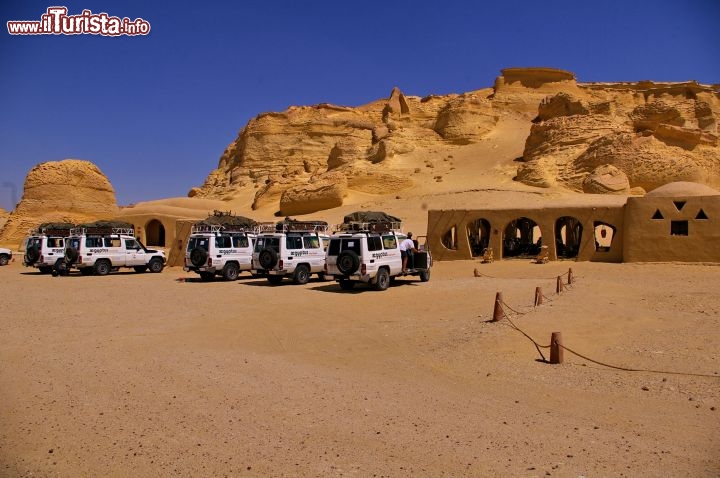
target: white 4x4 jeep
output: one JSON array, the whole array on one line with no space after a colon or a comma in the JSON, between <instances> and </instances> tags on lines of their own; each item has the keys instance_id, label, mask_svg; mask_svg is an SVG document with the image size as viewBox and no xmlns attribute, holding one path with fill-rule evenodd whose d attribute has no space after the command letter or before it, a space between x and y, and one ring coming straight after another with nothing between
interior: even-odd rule
<instances>
[{"instance_id":1,"label":"white 4x4 jeep","mask_svg":"<svg viewBox=\"0 0 720 478\"><path fill-rule=\"evenodd\" d=\"M278 223L275 227L275 232L260 232L257 237L252 259L252 270L259 275L265 275L270 283L279 284L286 277L291 277L294 284L305 284L309 281L311 274L318 274L320 278L324 280L325 247L329 238L327 232L329 224L319 221L291 221Z\"/></svg>"},{"instance_id":2,"label":"white 4x4 jeep","mask_svg":"<svg viewBox=\"0 0 720 478\"><path fill-rule=\"evenodd\" d=\"M340 285L343 290L350 290L359 282L367 283L377 290L386 290L394 279L399 276L419 276L422 282L427 282L430 278L430 270L433 260L425 246L419 246L418 252L413 254L407 265L408 269L406 273L402 273L402 261L400 249L400 243L408 237L400 231L400 224L394 223L376 222L378 223L360 223L342 224L338 226L339 230L330 238L326 259L326 275L332 276Z\"/></svg>"},{"instance_id":3,"label":"white 4x4 jeep","mask_svg":"<svg viewBox=\"0 0 720 478\"><path fill-rule=\"evenodd\" d=\"M68 271L72 268L78 268L83 275L106 275L112 270L121 267L133 268L137 272L144 272L148 270L154 273L162 272L166 260L164 252L146 248L134 235L134 229L118 227L94 227L90 226L71 229L70 236L66 239L65 258L65 266Z\"/></svg>"},{"instance_id":4,"label":"white 4x4 jeep","mask_svg":"<svg viewBox=\"0 0 720 478\"><path fill-rule=\"evenodd\" d=\"M68 236L70 232L71 224L60 224L48 225L42 224L36 229L32 231L25 241L25 253L23 259L23 265L27 267L33 267L38 268L41 273L50 273L54 268L64 262L65 246L65 240Z\"/></svg>"},{"instance_id":5,"label":"white 4x4 jeep","mask_svg":"<svg viewBox=\"0 0 720 478\"><path fill-rule=\"evenodd\" d=\"M233 228L233 226L197 224L192 227L186 250L184 270L198 273L203 281L212 280L215 275L220 275L226 280L236 280L241 271L250 271L254 243L256 234L247 232L241 228Z\"/></svg>"},{"instance_id":6,"label":"white 4x4 jeep","mask_svg":"<svg viewBox=\"0 0 720 478\"><path fill-rule=\"evenodd\" d=\"M12 258L12 251L8 249L4 248L0 248L0 266L3 266L8 264Z\"/></svg>"}]
</instances>

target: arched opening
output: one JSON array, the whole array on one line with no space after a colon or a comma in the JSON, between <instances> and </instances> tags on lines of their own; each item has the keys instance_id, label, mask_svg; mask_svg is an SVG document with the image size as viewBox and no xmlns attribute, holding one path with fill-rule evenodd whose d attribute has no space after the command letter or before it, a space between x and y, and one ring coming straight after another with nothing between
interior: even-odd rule
<instances>
[{"instance_id":1,"label":"arched opening","mask_svg":"<svg viewBox=\"0 0 720 478\"><path fill-rule=\"evenodd\" d=\"M555 226L555 234L556 250L558 258L576 258L579 252L582 236L582 224L577 218L569 216L564 216L557 219Z\"/></svg>"},{"instance_id":2,"label":"arched opening","mask_svg":"<svg viewBox=\"0 0 720 478\"><path fill-rule=\"evenodd\" d=\"M598 221L595 221L593 225L594 229L595 246L595 250L599 252L609 252L611 248L613 239L616 232L616 228L609 224Z\"/></svg>"},{"instance_id":3,"label":"arched opening","mask_svg":"<svg viewBox=\"0 0 720 478\"><path fill-rule=\"evenodd\" d=\"M457 227L452 225L452 228L445 233L442 237L441 242L447 249L453 250L457 250Z\"/></svg>"},{"instance_id":4,"label":"arched opening","mask_svg":"<svg viewBox=\"0 0 720 478\"><path fill-rule=\"evenodd\" d=\"M542 244L542 236L540 228L535 221L526 217L520 217L510 222L506 227L503 234L503 257L525 257L538 255Z\"/></svg>"},{"instance_id":5,"label":"arched opening","mask_svg":"<svg viewBox=\"0 0 720 478\"><path fill-rule=\"evenodd\" d=\"M151 219L147 224L145 228L146 232L146 241L148 246L165 247L165 229L163 225L160 221L156 219Z\"/></svg>"},{"instance_id":6,"label":"arched opening","mask_svg":"<svg viewBox=\"0 0 720 478\"><path fill-rule=\"evenodd\" d=\"M477 219L477 220L470 222L467 227L468 240L469 240L471 251L473 257L481 256L489 245L491 227L489 221L485 219Z\"/></svg>"}]
</instances>

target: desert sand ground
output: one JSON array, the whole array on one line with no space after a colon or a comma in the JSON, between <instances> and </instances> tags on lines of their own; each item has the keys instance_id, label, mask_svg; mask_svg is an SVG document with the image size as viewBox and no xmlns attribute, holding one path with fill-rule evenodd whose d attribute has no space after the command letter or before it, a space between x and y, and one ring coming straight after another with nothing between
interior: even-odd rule
<instances>
[{"instance_id":1,"label":"desert sand ground","mask_svg":"<svg viewBox=\"0 0 720 478\"><path fill-rule=\"evenodd\" d=\"M17 260L0 271L3 302L0 321L0 476L194 476L559 476L720 476L720 266L696 264L613 264L560 262L538 265L522 259L483 264L472 261L436 264L429 283L400 280L385 293L361 289L343 293L333 282L272 286L243 274L237 282L202 283L176 267L159 274L116 273L106 277L49 277L22 267ZM543 363L534 345L505 320L491 322L495 293L501 290L512 323L542 344L549 344L551 332L561 332L566 346L593 359L624 367L671 371L679 374L622 371L598 365L566 352L563 365ZM573 268L573 287L557 295L555 278ZM539 285L547 301L533 309L534 292ZM483 276L473 277L476 266Z\"/></svg>"}]
</instances>

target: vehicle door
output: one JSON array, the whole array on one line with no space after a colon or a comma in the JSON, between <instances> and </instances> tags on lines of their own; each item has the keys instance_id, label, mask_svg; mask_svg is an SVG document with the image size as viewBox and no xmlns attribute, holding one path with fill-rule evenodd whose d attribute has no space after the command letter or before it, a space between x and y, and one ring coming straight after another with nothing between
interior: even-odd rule
<instances>
[{"instance_id":1,"label":"vehicle door","mask_svg":"<svg viewBox=\"0 0 720 478\"><path fill-rule=\"evenodd\" d=\"M64 257L64 239L59 237L45 237L46 247L43 252L44 258L46 263L53 264L55 263L57 259Z\"/></svg>"},{"instance_id":2,"label":"vehicle door","mask_svg":"<svg viewBox=\"0 0 720 478\"><path fill-rule=\"evenodd\" d=\"M307 235L302 238L304 248L307 252L307 258L312 272L319 272L324 270L325 262L325 252L322 246L322 243L318 235Z\"/></svg>"},{"instance_id":3,"label":"vehicle door","mask_svg":"<svg viewBox=\"0 0 720 478\"><path fill-rule=\"evenodd\" d=\"M147 255L137 241L136 239L126 238L122 241L124 244L124 252L125 256L124 265L129 267L146 265Z\"/></svg>"},{"instance_id":4,"label":"vehicle door","mask_svg":"<svg viewBox=\"0 0 720 478\"><path fill-rule=\"evenodd\" d=\"M235 252L232 247L232 241L230 236L224 235L215 236L214 241L213 264L216 268L223 268L226 262Z\"/></svg>"},{"instance_id":5,"label":"vehicle door","mask_svg":"<svg viewBox=\"0 0 720 478\"><path fill-rule=\"evenodd\" d=\"M104 238L104 246L107 251L102 255L106 255L110 260L113 266L125 266L127 262L126 254L122 241L119 236L108 236Z\"/></svg>"},{"instance_id":6,"label":"vehicle door","mask_svg":"<svg viewBox=\"0 0 720 478\"><path fill-rule=\"evenodd\" d=\"M399 274L402 270L402 261L399 246L401 239L394 234L386 234L382 236L383 253L384 252L383 262L390 266L391 275Z\"/></svg>"},{"instance_id":7,"label":"vehicle door","mask_svg":"<svg viewBox=\"0 0 720 478\"><path fill-rule=\"evenodd\" d=\"M233 245L233 249L237 251L235 258L236 257L240 265L240 270L249 270L251 266L252 252L252 245L250 239L247 235L242 234L232 236Z\"/></svg>"},{"instance_id":8,"label":"vehicle door","mask_svg":"<svg viewBox=\"0 0 720 478\"><path fill-rule=\"evenodd\" d=\"M301 262L307 254L307 251L303 251L303 245L302 236L295 234L288 234L285 238L285 254L281 258L284 262L284 268L293 271L297 263Z\"/></svg>"}]
</instances>

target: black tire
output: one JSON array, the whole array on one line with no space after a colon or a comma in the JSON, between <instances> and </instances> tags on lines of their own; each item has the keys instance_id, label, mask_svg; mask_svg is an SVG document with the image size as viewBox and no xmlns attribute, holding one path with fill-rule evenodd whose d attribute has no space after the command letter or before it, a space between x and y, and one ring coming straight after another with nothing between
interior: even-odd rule
<instances>
[{"instance_id":1,"label":"black tire","mask_svg":"<svg viewBox=\"0 0 720 478\"><path fill-rule=\"evenodd\" d=\"M107 260L102 259L95 262L94 271L96 275L100 276L104 276L108 274L111 270L111 263Z\"/></svg>"},{"instance_id":2,"label":"black tire","mask_svg":"<svg viewBox=\"0 0 720 478\"><path fill-rule=\"evenodd\" d=\"M79 254L77 249L72 247L70 247L66 249L65 254L65 258L67 262L71 264L77 261Z\"/></svg>"},{"instance_id":3,"label":"black tire","mask_svg":"<svg viewBox=\"0 0 720 478\"><path fill-rule=\"evenodd\" d=\"M355 282L349 280L341 279L339 282L340 288L343 290L351 290L355 287Z\"/></svg>"},{"instance_id":4,"label":"black tire","mask_svg":"<svg viewBox=\"0 0 720 478\"><path fill-rule=\"evenodd\" d=\"M200 272L200 277L202 281L207 282L211 281L213 280L215 275L213 272L209 272L203 271L204 272Z\"/></svg>"},{"instance_id":5,"label":"black tire","mask_svg":"<svg viewBox=\"0 0 720 478\"><path fill-rule=\"evenodd\" d=\"M8 255L6 254L0 254L0 266L4 266L8 264L10 259Z\"/></svg>"},{"instance_id":6,"label":"black tire","mask_svg":"<svg viewBox=\"0 0 720 478\"><path fill-rule=\"evenodd\" d=\"M136 273L143 273L147 270L147 266L134 266L133 268Z\"/></svg>"},{"instance_id":7,"label":"black tire","mask_svg":"<svg viewBox=\"0 0 720 478\"><path fill-rule=\"evenodd\" d=\"M269 283L274 285L278 285L282 282L283 278L283 276L277 275L270 275L266 277Z\"/></svg>"},{"instance_id":8,"label":"black tire","mask_svg":"<svg viewBox=\"0 0 720 478\"><path fill-rule=\"evenodd\" d=\"M232 281L237 280L240 273L239 266L235 263L227 263L223 269L222 274L224 280L228 281Z\"/></svg>"},{"instance_id":9,"label":"black tire","mask_svg":"<svg viewBox=\"0 0 720 478\"><path fill-rule=\"evenodd\" d=\"M429 270L424 270L420 272L419 276L421 281L424 282L426 282L430 280L430 270L428 269Z\"/></svg>"},{"instance_id":10,"label":"black tire","mask_svg":"<svg viewBox=\"0 0 720 478\"><path fill-rule=\"evenodd\" d=\"M53 271L53 267L51 266L43 266L38 268L41 274L47 274L52 272Z\"/></svg>"},{"instance_id":11,"label":"black tire","mask_svg":"<svg viewBox=\"0 0 720 478\"><path fill-rule=\"evenodd\" d=\"M305 265L302 264L297 266L294 272L293 277L293 282L299 285L303 285L308 283L310 278L310 272L309 268Z\"/></svg>"},{"instance_id":12,"label":"black tire","mask_svg":"<svg viewBox=\"0 0 720 478\"><path fill-rule=\"evenodd\" d=\"M32 246L31 246L27 249L25 255L27 265L31 265L38 261L40 255L38 247L34 245Z\"/></svg>"},{"instance_id":13,"label":"black tire","mask_svg":"<svg viewBox=\"0 0 720 478\"><path fill-rule=\"evenodd\" d=\"M152 273L161 273L164 268L164 264L162 260L162 259L157 258L153 258L149 261L148 265L149 271Z\"/></svg>"},{"instance_id":14,"label":"black tire","mask_svg":"<svg viewBox=\"0 0 720 478\"><path fill-rule=\"evenodd\" d=\"M204 248L200 247L195 247L190 253L190 259L192 264L196 267L200 267L204 265L208 257L208 253Z\"/></svg>"},{"instance_id":15,"label":"black tire","mask_svg":"<svg viewBox=\"0 0 720 478\"><path fill-rule=\"evenodd\" d=\"M53 269L51 273L52 277L57 277L59 276L59 272L57 270Z\"/></svg>"},{"instance_id":16,"label":"black tire","mask_svg":"<svg viewBox=\"0 0 720 478\"><path fill-rule=\"evenodd\" d=\"M263 269L268 270L272 269L277 264L278 260L278 254L272 249L264 249L259 252L258 259L260 265Z\"/></svg>"},{"instance_id":17,"label":"black tire","mask_svg":"<svg viewBox=\"0 0 720 478\"><path fill-rule=\"evenodd\" d=\"M89 276L93 274L94 272L93 268L89 267L79 268L81 275L85 276Z\"/></svg>"},{"instance_id":18,"label":"black tire","mask_svg":"<svg viewBox=\"0 0 720 478\"><path fill-rule=\"evenodd\" d=\"M390 283L390 277L386 269L383 268L378 270L373 287L376 291L384 291L389 287Z\"/></svg>"},{"instance_id":19,"label":"black tire","mask_svg":"<svg viewBox=\"0 0 720 478\"><path fill-rule=\"evenodd\" d=\"M357 253L351 250L344 250L338 255L336 264L338 269L342 274L346 275L350 275L357 271L360 265L360 259Z\"/></svg>"}]
</instances>

